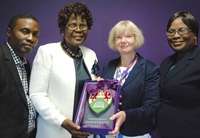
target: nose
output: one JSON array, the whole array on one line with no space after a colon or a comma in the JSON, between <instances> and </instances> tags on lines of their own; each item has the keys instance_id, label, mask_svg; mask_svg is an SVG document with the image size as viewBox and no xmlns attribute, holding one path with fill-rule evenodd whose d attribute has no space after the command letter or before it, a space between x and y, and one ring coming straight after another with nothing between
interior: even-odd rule
<instances>
[{"instance_id":1,"label":"nose","mask_svg":"<svg viewBox=\"0 0 200 138\"><path fill-rule=\"evenodd\" d=\"M178 31L175 31L174 37L180 37L180 33L179 35Z\"/></svg>"},{"instance_id":2,"label":"nose","mask_svg":"<svg viewBox=\"0 0 200 138\"><path fill-rule=\"evenodd\" d=\"M127 42L126 37L122 37L120 41L120 45L122 46L123 45L127 45Z\"/></svg>"},{"instance_id":3,"label":"nose","mask_svg":"<svg viewBox=\"0 0 200 138\"><path fill-rule=\"evenodd\" d=\"M33 38L33 34L31 32L29 35L28 33L27 39L32 40Z\"/></svg>"},{"instance_id":4,"label":"nose","mask_svg":"<svg viewBox=\"0 0 200 138\"><path fill-rule=\"evenodd\" d=\"M36 41L35 38L32 33L30 33L27 38L27 41L33 44L35 40L36 42L37 40Z\"/></svg>"}]
</instances>

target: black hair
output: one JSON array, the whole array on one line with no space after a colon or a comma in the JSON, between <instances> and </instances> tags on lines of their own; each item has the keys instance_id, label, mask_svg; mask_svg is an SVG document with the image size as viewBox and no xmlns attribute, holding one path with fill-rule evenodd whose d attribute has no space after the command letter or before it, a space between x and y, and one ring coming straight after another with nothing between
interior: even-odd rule
<instances>
[{"instance_id":1,"label":"black hair","mask_svg":"<svg viewBox=\"0 0 200 138\"><path fill-rule=\"evenodd\" d=\"M26 13L22 13L20 14L14 15L9 22L8 27L11 29L13 29L16 25L18 19L31 19L37 22L38 24L38 21L35 16L31 15L33 14Z\"/></svg>"},{"instance_id":2,"label":"black hair","mask_svg":"<svg viewBox=\"0 0 200 138\"><path fill-rule=\"evenodd\" d=\"M61 32L62 30L62 29L66 24L69 20L70 17L73 13L76 16L80 15L83 18L81 19L86 19L87 25L89 30L90 29L91 29L92 24L93 26L93 21L92 12L88 9L87 5L83 3L75 2L76 3L67 4L62 8L58 14L58 18L57 23L58 21L58 26L60 29Z\"/></svg>"},{"instance_id":3,"label":"black hair","mask_svg":"<svg viewBox=\"0 0 200 138\"><path fill-rule=\"evenodd\" d=\"M199 28L199 24L198 22L193 15L188 12L185 12L182 11L178 12L171 16L169 20L168 21L166 30L167 32L170 27L172 23L175 19L179 17L183 17L182 19L183 23L185 23L188 27L196 36L198 39Z\"/></svg>"}]
</instances>

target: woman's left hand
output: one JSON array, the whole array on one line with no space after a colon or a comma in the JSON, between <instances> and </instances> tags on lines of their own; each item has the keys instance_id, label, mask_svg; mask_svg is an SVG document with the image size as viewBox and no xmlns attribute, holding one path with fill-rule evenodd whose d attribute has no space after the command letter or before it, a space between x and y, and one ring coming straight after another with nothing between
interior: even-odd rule
<instances>
[{"instance_id":1,"label":"woman's left hand","mask_svg":"<svg viewBox=\"0 0 200 138\"><path fill-rule=\"evenodd\" d=\"M109 135L112 136L117 136L119 132L119 130L121 126L125 120L126 119L126 115L124 111L121 111L113 115L110 119L111 120L115 120L116 119L115 127L113 131L108 132Z\"/></svg>"}]
</instances>

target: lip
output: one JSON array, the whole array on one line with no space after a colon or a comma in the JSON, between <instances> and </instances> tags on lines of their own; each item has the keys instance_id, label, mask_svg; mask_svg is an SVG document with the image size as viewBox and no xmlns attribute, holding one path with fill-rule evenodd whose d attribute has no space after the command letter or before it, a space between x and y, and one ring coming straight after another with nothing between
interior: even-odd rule
<instances>
[{"instance_id":1,"label":"lip","mask_svg":"<svg viewBox=\"0 0 200 138\"><path fill-rule=\"evenodd\" d=\"M23 44L24 47L29 48L34 48L34 46L30 44Z\"/></svg>"},{"instance_id":2,"label":"lip","mask_svg":"<svg viewBox=\"0 0 200 138\"><path fill-rule=\"evenodd\" d=\"M83 36L73 36L74 39L78 40L82 40L83 38Z\"/></svg>"},{"instance_id":3,"label":"lip","mask_svg":"<svg viewBox=\"0 0 200 138\"><path fill-rule=\"evenodd\" d=\"M128 48L128 45L121 45L118 47L122 50L124 50Z\"/></svg>"},{"instance_id":4,"label":"lip","mask_svg":"<svg viewBox=\"0 0 200 138\"><path fill-rule=\"evenodd\" d=\"M128 45L120 45L119 47L123 49L125 49L129 47Z\"/></svg>"},{"instance_id":5,"label":"lip","mask_svg":"<svg viewBox=\"0 0 200 138\"><path fill-rule=\"evenodd\" d=\"M177 46L182 44L184 42L180 41L172 41L173 45Z\"/></svg>"},{"instance_id":6,"label":"lip","mask_svg":"<svg viewBox=\"0 0 200 138\"><path fill-rule=\"evenodd\" d=\"M126 45L121 45L118 47L129 47Z\"/></svg>"}]
</instances>

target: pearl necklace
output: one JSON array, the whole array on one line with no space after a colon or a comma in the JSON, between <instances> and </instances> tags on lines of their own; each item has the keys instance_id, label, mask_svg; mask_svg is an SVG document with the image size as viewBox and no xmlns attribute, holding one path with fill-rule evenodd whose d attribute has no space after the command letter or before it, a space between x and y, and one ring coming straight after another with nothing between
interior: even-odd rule
<instances>
[{"instance_id":1,"label":"pearl necklace","mask_svg":"<svg viewBox=\"0 0 200 138\"><path fill-rule=\"evenodd\" d=\"M64 39L61 43L68 54L73 58L78 58L76 59L81 58L82 58L82 53L80 49L81 48L78 48L78 52L76 55L71 49L70 51L69 47L65 44Z\"/></svg>"}]
</instances>

